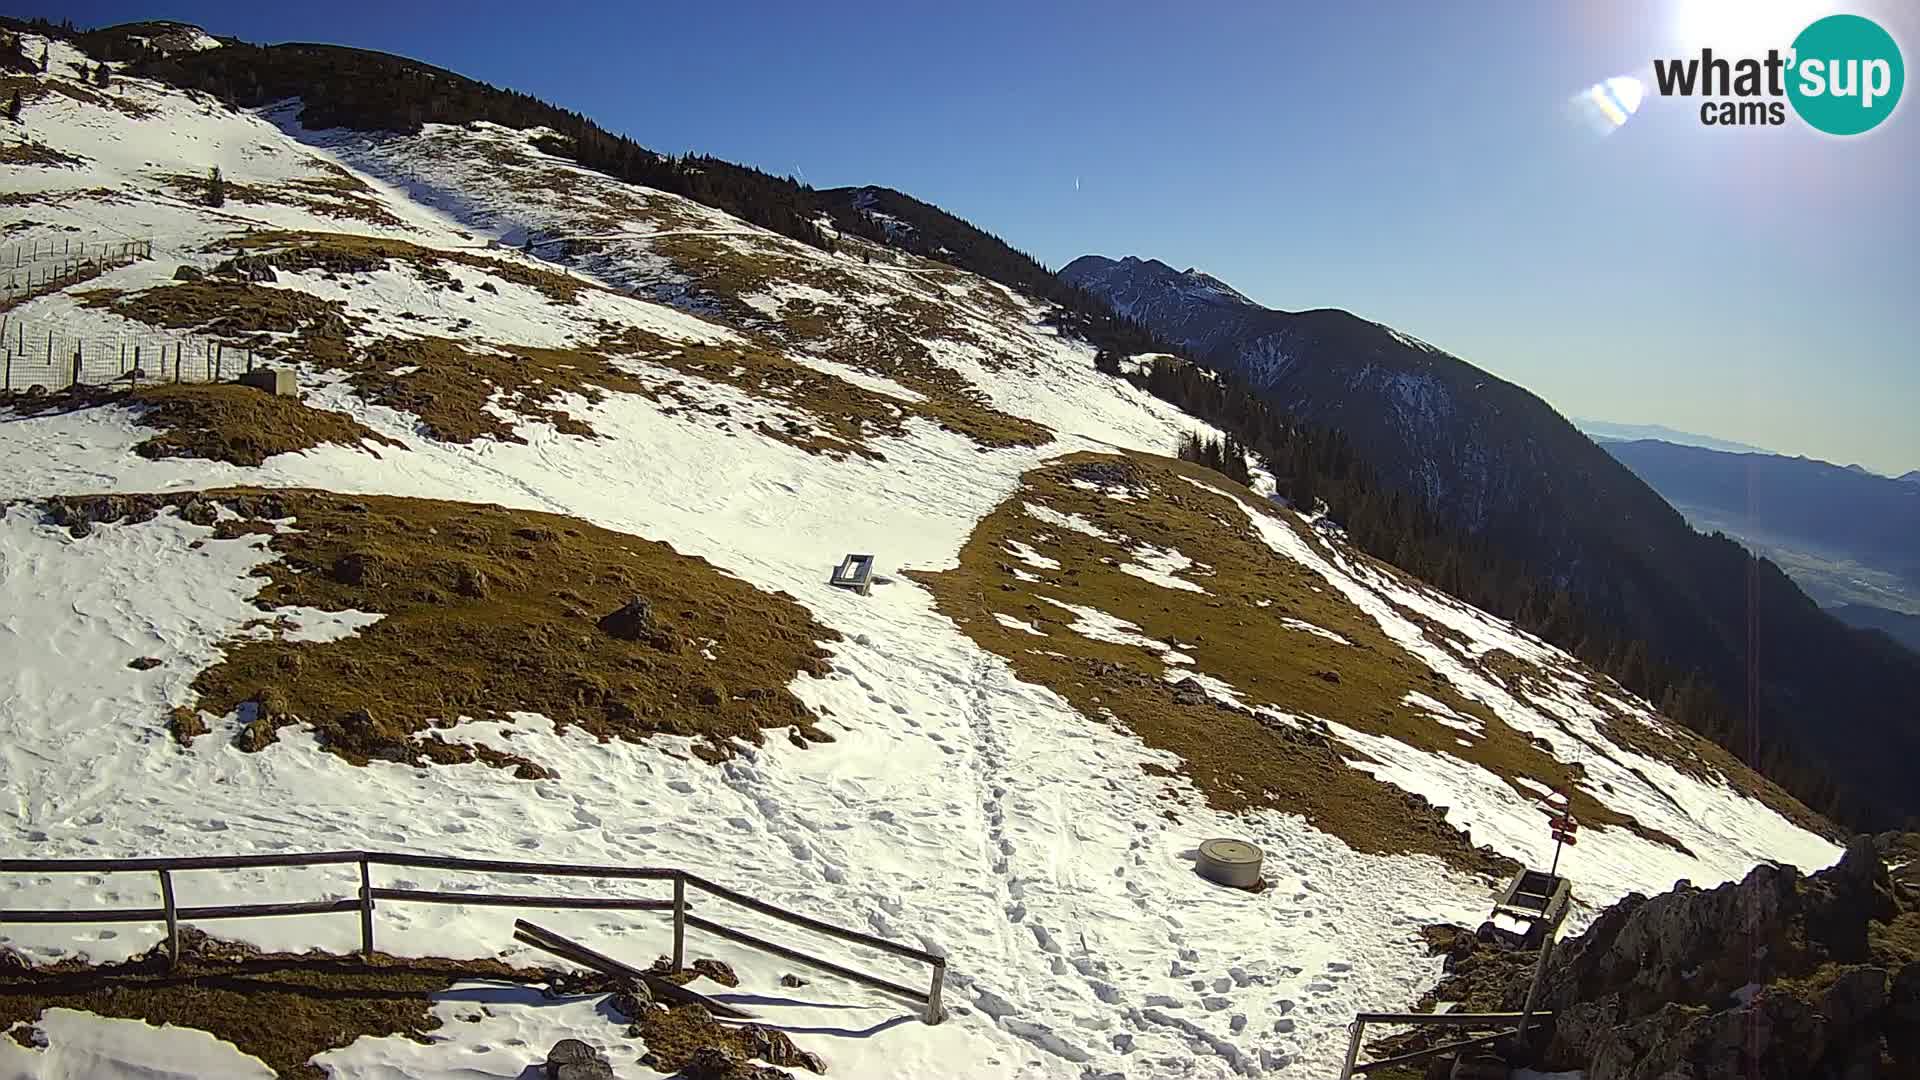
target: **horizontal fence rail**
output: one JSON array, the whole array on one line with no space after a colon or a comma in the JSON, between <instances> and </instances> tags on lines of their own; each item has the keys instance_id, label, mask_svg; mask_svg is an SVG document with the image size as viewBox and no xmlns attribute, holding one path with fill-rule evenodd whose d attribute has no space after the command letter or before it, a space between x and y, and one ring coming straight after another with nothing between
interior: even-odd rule
<instances>
[{"instance_id":1,"label":"horizontal fence rail","mask_svg":"<svg viewBox=\"0 0 1920 1080\"><path fill-rule=\"evenodd\" d=\"M947 960L938 954L799 914L677 868L598 866L353 850L311 853L111 859L0 859L0 874L152 873L158 875L161 908L0 909L0 924L83 924L140 922L165 924L169 965L180 963L179 923L229 919L355 913L360 916L363 956L374 954L374 914L379 902L561 909L655 911L672 912L674 968L685 969L685 929L689 927L907 999L921 1006L927 1023L937 1023L943 1016L941 1000ZM183 872L336 866L355 866L360 878L356 897L288 903L181 906L176 903L173 874ZM690 888L794 927L930 966L930 990L920 991L690 913L687 893ZM587 877L608 880L671 881L672 899L598 896L536 895L375 887L370 871L375 866L550 877Z\"/></svg>"},{"instance_id":2,"label":"horizontal fence rail","mask_svg":"<svg viewBox=\"0 0 1920 1080\"><path fill-rule=\"evenodd\" d=\"M1473 1013L1456 1012L1438 1013L1359 1013L1348 1026L1349 1042L1340 1080L1347 1080L1379 1070L1413 1064L1522 1037L1532 1024L1552 1019L1551 1012L1525 1012ZM1365 1029L1369 1024L1464 1029L1498 1028L1493 1032L1366 1062L1359 1061Z\"/></svg>"}]
</instances>

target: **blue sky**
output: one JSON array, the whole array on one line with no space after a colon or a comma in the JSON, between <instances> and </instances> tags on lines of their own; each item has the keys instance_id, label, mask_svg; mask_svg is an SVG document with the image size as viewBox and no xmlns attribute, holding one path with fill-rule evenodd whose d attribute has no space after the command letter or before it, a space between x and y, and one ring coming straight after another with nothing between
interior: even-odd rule
<instances>
[{"instance_id":1,"label":"blue sky","mask_svg":"<svg viewBox=\"0 0 1920 1080\"><path fill-rule=\"evenodd\" d=\"M827 185L888 184L954 211L1057 267L1081 253L1134 254L1207 270L1275 308L1343 307L1422 337L1542 395L1567 415L1661 424L1895 473L1920 465L1920 104L1911 93L1888 122L1867 136L1835 140L1801 126L1707 129L1693 101L1653 97L1625 127L1602 139L1567 116L1566 99L1587 84L1707 45L1754 44L1756 10L1785 5L1786 41L1825 0L1618 0L1612 4L1539 2L1168 5L1164 3L758 4L111 3L71 0L14 7L87 25L166 16L253 41L327 41L401 53L574 108L661 151L700 150ZM1920 60L1920 10L1899 0L1862 0L1843 8L1877 18Z\"/></svg>"}]
</instances>

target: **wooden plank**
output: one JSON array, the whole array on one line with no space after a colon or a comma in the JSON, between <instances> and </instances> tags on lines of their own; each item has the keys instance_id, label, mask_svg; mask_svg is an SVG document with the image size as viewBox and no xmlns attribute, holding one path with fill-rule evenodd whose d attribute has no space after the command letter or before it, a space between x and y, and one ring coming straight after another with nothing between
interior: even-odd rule
<instances>
[{"instance_id":1,"label":"wooden plank","mask_svg":"<svg viewBox=\"0 0 1920 1080\"><path fill-rule=\"evenodd\" d=\"M842 940L871 947L881 951L931 964L944 965L945 959L930 952L867 934L838 927L779 907L709 881L692 874L686 874L685 878L691 884L715 896L782 921Z\"/></svg>"},{"instance_id":2,"label":"wooden plank","mask_svg":"<svg viewBox=\"0 0 1920 1080\"><path fill-rule=\"evenodd\" d=\"M362 954L364 958L371 959L375 952L374 937L374 895L371 883L369 862L363 857L358 863L360 882L359 900L362 944Z\"/></svg>"},{"instance_id":3,"label":"wooden plank","mask_svg":"<svg viewBox=\"0 0 1920 1080\"><path fill-rule=\"evenodd\" d=\"M1513 1037L1517 1032L1510 1030L1499 1032L1370 1062L1355 1064L1351 1069L1352 1074L1357 1075L1374 1070L1421 1061L1444 1054L1489 1044Z\"/></svg>"},{"instance_id":4,"label":"wooden plank","mask_svg":"<svg viewBox=\"0 0 1920 1080\"><path fill-rule=\"evenodd\" d=\"M930 995L875 976L842 966L710 921L693 915L688 915L686 921L690 925L716 935L849 980L894 994L923 1005L931 1005Z\"/></svg>"},{"instance_id":5,"label":"wooden plank","mask_svg":"<svg viewBox=\"0 0 1920 1080\"><path fill-rule=\"evenodd\" d=\"M685 965L685 920L686 916L685 889L686 883L684 874L677 874L674 879L673 912L673 949L672 960L676 970L683 969Z\"/></svg>"},{"instance_id":6,"label":"wooden plank","mask_svg":"<svg viewBox=\"0 0 1920 1080\"><path fill-rule=\"evenodd\" d=\"M357 898L347 898L338 900L290 903L196 907L177 908L178 918L183 921L193 921L335 913L357 911L361 905Z\"/></svg>"},{"instance_id":7,"label":"wooden plank","mask_svg":"<svg viewBox=\"0 0 1920 1080\"><path fill-rule=\"evenodd\" d=\"M191 907L174 908L174 917L179 921L192 921L334 913L359 909L360 901L351 899L293 903ZM169 912L164 908L89 910L0 910L0 923L47 924L76 923L165 922Z\"/></svg>"},{"instance_id":8,"label":"wooden plank","mask_svg":"<svg viewBox=\"0 0 1920 1080\"><path fill-rule=\"evenodd\" d=\"M609 975L644 983L656 998L663 998L686 1004L699 1004L715 1015L741 1019L753 1019L752 1014L683 987L650 972L633 967L594 951L579 943L525 920L515 920L515 939L573 962Z\"/></svg>"},{"instance_id":9,"label":"wooden plank","mask_svg":"<svg viewBox=\"0 0 1920 1080\"><path fill-rule=\"evenodd\" d=\"M675 869L650 867L613 867L584 864L547 864L534 862L450 857L404 853L365 852L363 857L370 863L417 868L554 876L599 877L614 879L643 879L664 880L672 878L679 872Z\"/></svg>"},{"instance_id":10,"label":"wooden plank","mask_svg":"<svg viewBox=\"0 0 1920 1080\"><path fill-rule=\"evenodd\" d=\"M165 908L137 909L114 908L104 909L31 910L27 909L0 910L0 923L44 924L114 923L125 922L164 922L166 914Z\"/></svg>"},{"instance_id":11,"label":"wooden plank","mask_svg":"<svg viewBox=\"0 0 1920 1080\"><path fill-rule=\"evenodd\" d=\"M268 867L289 867L356 863L363 857L356 851L163 858L92 859L0 859L0 873L83 873L261 868Z\"/></svg>"},{"instance_id":12,"label":"wooden plank","mask_svg":"<svg viewBox=\"0 0 1920 1080\"><path fill-rule=\"evenodd\" d=\"M1373 1024L1413 1024L1431 1026L1489 1026L1497 1024L1512 1024L1520 1021L1525 1014L1518 1012L1480 1013L1358 1013L1355 1021ZM1535 1020L1551 1018L1552 1012L1537 1012L1533 1014Z\"/></svg>"},{"instance_id":13,"label":"wooden plank","mask_svg":"<svg viewBox=\"0 0 1920 1080\"><path fill-rule=\"evenodd\" d=\"M480 906L511 906L554 909L597 909L663 911L672 909L674 904L672 900L615 897L589 897L483 894L384 888L375 888L370 891L374 899L439 904L454 904Z\"/></svg>"},{"instance_id":14,"label":"wooden plank","mask_svg":"<svg viewBox=\"0 0 1920 1080\"><path fill-rule=\"evenodd\" d=\"M158 872L166 921L167 947L170 968L179 966L180 950L178 931L178 916L170 871L163 870Z\"/></svg>"}]
</instances>

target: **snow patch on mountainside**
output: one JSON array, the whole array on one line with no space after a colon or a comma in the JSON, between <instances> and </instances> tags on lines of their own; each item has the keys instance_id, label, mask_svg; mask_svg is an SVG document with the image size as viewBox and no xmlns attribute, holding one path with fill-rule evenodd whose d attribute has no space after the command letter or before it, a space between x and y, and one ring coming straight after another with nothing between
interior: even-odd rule
<instances>
[{"instance_id":1,"label":"snow patch on mountainside","mask_svg":"<svg viewBox=\"0 0 1920 1080\"><path fill-rule=\"evenodd\" d=\"M14 851L52 857L220 854L362 847L588 863L681 865L779 904L950 956L948 1025L921 1026L902 1005L827 976L798 996L779 987L780 962L695 932L691 952L731 962L757 1008L850 1076L1325 1075L1354 1010L1404 1007L1438 976L1417 930L1431 921L1479 922L1489 890L1428 856L1364 855L1291 814L1217 812L1179 772L1181 760L1019 678L1008 661L975 645L901 569L950 569L973 530L1038 466L1066 454L1119 447L1170 456L1187 433L1220 433L1093 367L1093 349L1049 328L1047 306L935 263L879 264L811 249L682 198L619 184L526 146L528 134L485 124L428 127L417 136L305 131L286 106L257 115L125 77L113 89L148 116L51 96L28 107L31 130L87 163L78 170L6 169L7 192L35 195L34 228L152 238L156 259L111 272L85 288L147 289L249 229L297 229L379 236L584 276L634 295L592 290L566 305L508 281L473 304L399 267L343 277L287 273L274 286L340 302L362 325L352 343L444 335L477 351L589 341L605 323L675 341L735 346L750 332L714 314L724 299L771 320L801 301L862 311L930 309L943 333L916 341L940 370L999 410L1050 428L1052 442L995 449L918 416L868 441L875 457L807 453L759 429L829 419L636 354L617 365L706 409L673 409L638 392L556 400L593 438L498 408L516 438L453 444L426 437L416 415L365 400L339 372L301 365L305 397L402 444L378 457L337 445L271 457L258 468L132 453L152 432L117 405L0 420L0 463L10 500L90 492L171 492L241 484L439 498L561 513L672 546L766 591L782 590L839 633L829 676L790 685L837 741L800 750L776 738L716 767L692 758L683 738L605 743L536 715L454 723L446 737L510 749L554 769L555 779L521 780L484 766L348 765L297 724L258 754L235 748L236 714L185 750L167 735L166 710L195 701L191 683L253 619L267 537L226 540L171 513L73 538L21 502L0 509L0 700L0 832ZM1737 876L1763 857L1823 866L1839 852L1742 796L1611 744L1563 654L1242 503L1250 529L1367 612L1414 659L1586 770L1592 794L1685 841L1692 858L1618 830L1594 830L1568 865L1584 900ZM428 1044L374 1038L322 1057L337 1075L512 1075L561 1034L627 1050L588 1005L494 999L485 1024L449 1024ZM1337 734L1385 780L1449 806L1449 819L1512 856L1543 863L1547 841L1533 797L1464 762L1349 731ZM104 1063L127 1047L154 1046L142 1066L202 1075L251 1068L192 1038L53 1013L45 1051L0 1040L1 1061L36 1076L114 1075ZM533 957L511 945L511 909L388 905L379 909L380 948L402 955ZM781 280L718 299L675 290L688 276L656 248L669 233L844 276L849 296ZM182 904L350 897L358 880L319 869L181 875ZM266 188L343 175L365 186L357 219L298 201L203 205L164 180L220 167L229 184ZM0 940L34 958L123 959L153 945L159 929L134 922L115 928L0 924ZM148 877L0 878L0 907L150 906ZM571 911L543 921L596 947L639 962L669 949L665 920ZM1255 895L1212 888L1193 872L1197 844L1227 834L1263 847L1269 888ZM218 932L276 949L355 948L353 919L226 921ZM1195 667L1194 655L1088 603L1056 601L1068 632L1151 650L1168 664ZM158 332L81 303L70 291L25 303L13 317L109 339ZM909 405L921 396L850 349L806 346L791 362ZM1172 547L1135 545L1123 570L1170 590L1207 592L1205 569ZM1498 649L1564 678L1564 693L1508 689L1468 662ZM830 587L828 571L847 551L874 552L882 581L865 597ZM292 610L293 634L346 637L374 625L372 614ZM1402 608L1441 623L1471 642L1464 658L1427 640ZM517 186L503 160L557 171L570 194ZM469 875L395 871L401 887L473 889ZM1014 541L1015 573L1059 571L1061 562ZM922 972L853 950L855 964L915 984ZM725 922L779 941L792 929L731 910ZM1132 542L1084 519L1057 514L1043 526ZM1191 675L1207 694L1238 702L1240 690L1201 670ZM1044 637L1060 638L1009 612L995 621ZM1659 723L1639 702L1622 703L1634 722ZM506 992L461 986L450 1003ZM581 234L580 205L608 218ZM451 266L471 298L482 278ZM1291 629L1346 641L1304 620ZM595 238L569 257L565 236Z\"/></svg>"}]
</instances>

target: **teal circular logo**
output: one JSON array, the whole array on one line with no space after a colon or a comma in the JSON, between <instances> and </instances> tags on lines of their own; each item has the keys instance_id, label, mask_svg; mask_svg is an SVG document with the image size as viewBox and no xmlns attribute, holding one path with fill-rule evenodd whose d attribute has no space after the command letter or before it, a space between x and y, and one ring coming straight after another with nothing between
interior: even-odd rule
<instances>
[{"instance_id":1,"label":"teal circular logo","mask_svg":"<svg viewBox=\"0 0 1920 1080\"><path fill-rule=\"evenodd\" d=\"M1898 45L1880 25L1862 16L1843 14L1821 18L1805 28L1793 41L1793 64L1787 87L1789 100L1800 117L1817 130L1834 135L1856 135L1876 127L1893 112L1904 86L1904 67Z\"/></svg>"}]
</instances>

